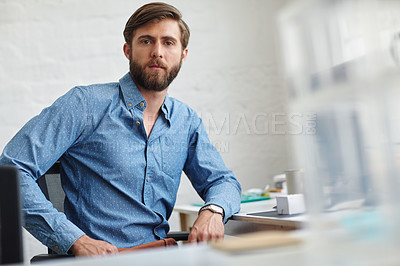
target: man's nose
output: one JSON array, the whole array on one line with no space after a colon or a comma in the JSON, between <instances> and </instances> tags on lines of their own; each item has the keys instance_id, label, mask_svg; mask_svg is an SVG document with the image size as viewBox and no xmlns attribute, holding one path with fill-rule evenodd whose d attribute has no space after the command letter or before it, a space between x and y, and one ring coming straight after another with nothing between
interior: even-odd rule
<instances>
[{"instance_id":1,"label":"man's nose","mask_svg":"<svg viewBox=\"0 0 400 266\"><path fill-rule=\"evenodd\" d=\"M155 43L152 54L153 59L154 58L163 58L162 49L162 47L160 43Z\"/></svg>"}]
</instances>

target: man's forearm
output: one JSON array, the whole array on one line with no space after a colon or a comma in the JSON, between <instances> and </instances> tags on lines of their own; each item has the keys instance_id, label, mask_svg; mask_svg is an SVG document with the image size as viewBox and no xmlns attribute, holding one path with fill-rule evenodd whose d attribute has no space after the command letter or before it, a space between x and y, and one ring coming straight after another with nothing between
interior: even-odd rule
<instances>
[{"instance_id":1,"label":"man's forearm","mask_svg":"<svg viewBox=\"0 0 400 266\"><path fill-rule=\"evenodd\" d=\"M60 254L66 254L73 243L85 233L67 219L64 213L58 212L53 206L45 197L35 181L25 173L21 172L20 182L21 186L22 208L24 216L24 227L36 238L45 245Z\"/></svg>"}]
</instances>

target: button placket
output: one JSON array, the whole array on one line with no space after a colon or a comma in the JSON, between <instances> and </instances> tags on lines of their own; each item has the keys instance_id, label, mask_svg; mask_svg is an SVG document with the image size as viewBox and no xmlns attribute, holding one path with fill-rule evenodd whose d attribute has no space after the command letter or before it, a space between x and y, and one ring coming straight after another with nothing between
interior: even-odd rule
<instances>
[{"instance_id":1,"label":"button placket","mask_svg":"<svg viewBox=\"0 0 400 266\"><path fill-rule=\"evenodd\" d=\"M143 200L145 205L148 205L149 203L151 187L149 183L150 182L151 174L151 170L152 172L151 166L149 163L148 152L149 154L149 142L147 139L146 144L145 150L146 156L146 169L144 178L145 180L144 187L144 191Z\"/></svg>"},{"instance_id":2,"label":"button placket","mask_svg":"<svg viewBox=\"0 0 400 266\"><path fill-rule=\"evenodd\" d=\"M139 107L140 104L137 104L135 107L130 109L133 120L134 125L132 126L135 128L139 130L140 131L144 129L144 128L140 126L143 124L142 118L143 116L143 108ZM128 106L132 106L132 104L128 104Z\"/></svg>"},{"instance_id":3,"label":"button placket","mask_svg":"<svg viewBox=\"0 0 400 266\"><path fill-rule=\"evenodd\" d=\"M146 160L147 168L146 175L145 180L146 178L147 183L149 183L151 179L150 176L151 178L151 169L152 169L150 160L152 159L149 158L149 154L150 152L151 146L149 141L147 141L146 146Z\"/></svg>"}]
</instances>

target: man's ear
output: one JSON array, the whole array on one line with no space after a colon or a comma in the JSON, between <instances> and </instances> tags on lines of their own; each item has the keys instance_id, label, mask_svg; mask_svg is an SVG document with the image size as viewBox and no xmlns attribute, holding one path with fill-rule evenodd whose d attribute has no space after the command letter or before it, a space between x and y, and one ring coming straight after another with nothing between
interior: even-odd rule
<instances>
[{"instance_id":1,"label":"man's ear","mask_svg":"<svg viewBox=\"0 0 400 266\"><path fill-rule=\"evenodd\" d=\"M123 50L126 58L129 60L130 60L130 52L131 48L126 42L123 46Z\"/></svg>"},{"instance_id":2,"label":"man's ear","mask_svg":"<svg viewBox=\"0 0 400 266\"><path fill-rule=\"evenodd\" d=\"M188 50L189 49L185 48L182 53L182 63L186 60L188 52Z\"/></svg>"}]
</instances>

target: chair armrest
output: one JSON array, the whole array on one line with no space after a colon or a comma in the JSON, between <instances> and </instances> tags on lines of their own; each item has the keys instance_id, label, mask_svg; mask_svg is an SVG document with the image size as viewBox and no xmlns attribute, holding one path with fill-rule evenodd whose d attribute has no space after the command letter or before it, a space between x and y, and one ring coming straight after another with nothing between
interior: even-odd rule
<instances>
[{"instance_id":1,"label":"chair armrest","mask_svg":"<svg viewBox=\"0 0 400 266\"><path fill-rule=\"evenodd\" d=\"M73 258L75 256L71 254L41 254L34 256L30 261L31 265L38 262L50 260L55 259Z\"/></svg>"},{"instance_id":2,"label":"chair armrest","mask_svg":"<svg viewBox=\"0 0 400 266\"><path fill-rule=\"evenodd\" d=\"M175 232L171 232L167 233L167 238L172 238L176 240L177 241L187 241L188 239L189 233L191 232L187 231L177 231Z\"/></svg>"}]
</instances>

